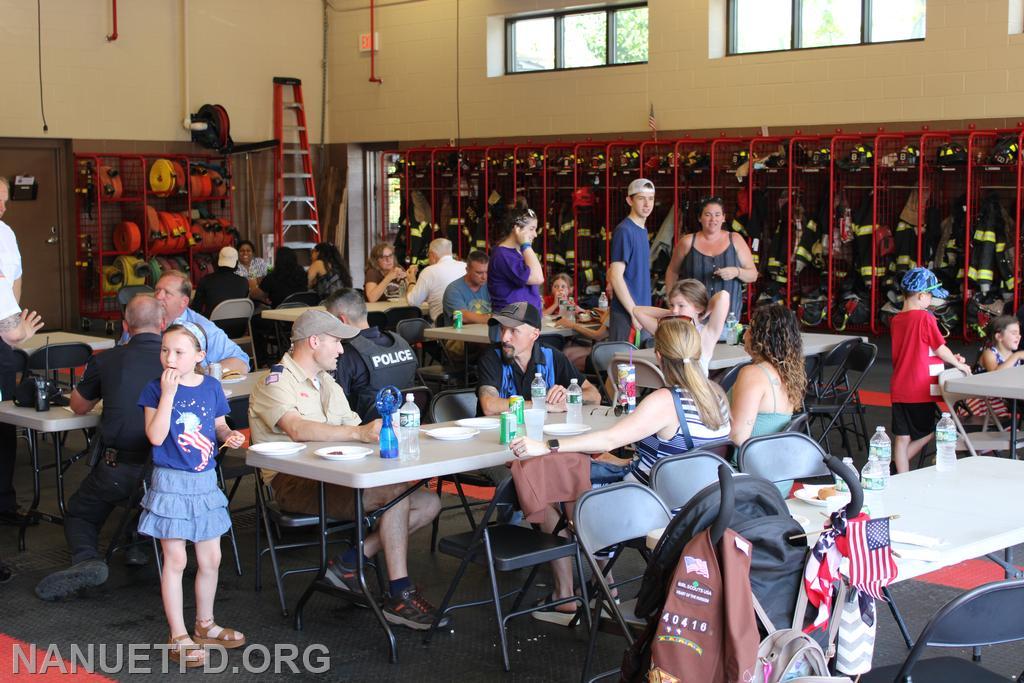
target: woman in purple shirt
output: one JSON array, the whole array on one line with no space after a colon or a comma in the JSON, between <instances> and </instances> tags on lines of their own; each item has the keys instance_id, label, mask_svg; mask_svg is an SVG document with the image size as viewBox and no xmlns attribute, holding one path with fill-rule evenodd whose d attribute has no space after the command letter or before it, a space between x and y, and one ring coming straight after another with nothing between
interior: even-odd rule
<instances>
[{"instance_id":1,"label":"woman in purple shirt","mask_svg":"<svg viewBox=\"0 0 1024 683\"><path fill-rule=\"evenodd\" d=\"M536 214L531 209L518 209L512 211L507 218L499 235L497 244L492 251L487 283L493 311L500 311L508 304L524 301L532 304L539 310L543 310L538 286L544 283L544 272L538 257L531 244L537 235L538 223Z\"/></svg>"}]
</instances>

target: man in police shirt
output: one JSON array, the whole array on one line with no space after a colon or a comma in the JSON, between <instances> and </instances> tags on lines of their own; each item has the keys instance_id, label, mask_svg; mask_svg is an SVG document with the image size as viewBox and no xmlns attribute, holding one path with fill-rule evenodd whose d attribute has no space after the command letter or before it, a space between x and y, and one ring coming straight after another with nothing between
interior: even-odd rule
<instances>
[{"instance_id":1,"label":"man in police shirt","mask_svg":"<svg viewBox=\"0 0 1024 683\"><path fill-rule=\"evenodd\" d=\"M292 348L252 392L249 411L251 435L253 444L277 441L359 441L376 444L381 426L380 419L359 427L359 416L352 411L344 393L330 375L342 350L341 340L354 337L359 331L323 311L311 310L302 314L294 323L291 336ZM441 509L437 496L421 488L395 504L382 514L375 530L366 537L364 549L369 558L383 550L389 578L389 599L382 607L388 622L419 630L429 629L437 610L426 601L408 576L408 535L432 522ZM274 501L285 510L307 514L319 514L319 486L316 481L262 469L264 481L273 483ZM350 548L330 561L326 579L338 588L361 593L355 571L358 560L356 548ZM325 485L327 515L337 519L350 519L354 512L354 493L352 489L334 485ZM389 503L407 490L410 483L364 489L364 511L369 512Z\"/></svg>"},{"instance_id":2,"label":"man in police shirt","mask_svg":"<svg viewBox=\"0 0 1024 683\"><path fill-rule=\"evenodd\" d=\"M42 600L57 600L73 594L83 588L101 585L108 579L108 567L98 548L99 533L111 512L137 492L150 459L151 445L145 433L143 409L137 404L143 388L163 372L160 359L163 306L152 295L137 295L126 305L125 326L132 339L126 344L96 355L89 362L82 378L70 396L70 408L78 415L89 413L102 399L103 405L98 437L103 448L100 458L68 503L64 526L65 537L72 555L70 568L48 575L36 586L36 593ZM126 555L126 563L142 564L146 559Z\"/></svg>"},{"instance_id":3,"label":"man in police shirt","mask_svg":"<svg viewBox=\"0 0 1024 683\"><path fill-rule=\"evenodd\" d=\"M401 389L416 385L417 358L409 344L398 334L381 330L367 323L367 308L364 296L352 289L342 289L331 294L325 302L326 310L346 324L359 329L359 334L343 343L344 352L338 359L334 377L352 402L353 408L364 422L380 417L374 401L380 388L391 385Z\"/></svg>"}]
</instances>

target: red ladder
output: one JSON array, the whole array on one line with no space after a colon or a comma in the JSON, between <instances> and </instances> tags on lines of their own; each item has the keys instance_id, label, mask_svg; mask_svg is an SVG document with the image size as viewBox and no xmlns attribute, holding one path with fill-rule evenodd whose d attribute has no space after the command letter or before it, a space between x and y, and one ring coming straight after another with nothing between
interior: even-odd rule
<instances>
[{"instance_id":1,"label":"red ladder","mask_svg":"<svg viewBox=\"0 0 1024 683\"><path fill-rule=\"evenodd\" d=\"M316 194L313 178L310 152L300 78L274 77L274 134L278 143L275 158L275 221L274 226L275 246L285 246L295 249L310 249L321 240L321 235ZM294 115L294 123L285 123L286 111ZM291 99L285 99L286 89L291 91Z\"/></svg>"}]
</instances>

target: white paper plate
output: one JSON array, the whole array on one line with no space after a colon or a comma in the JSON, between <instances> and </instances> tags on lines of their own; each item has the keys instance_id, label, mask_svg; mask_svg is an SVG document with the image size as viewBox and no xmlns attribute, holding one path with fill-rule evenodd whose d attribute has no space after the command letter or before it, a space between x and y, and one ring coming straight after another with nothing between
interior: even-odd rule
<instances>
[{"instance_id":1,"label":"white paper plate","mask_svg":"<svg viewBox=\"0 0 1024 683\"><path fill-rule=\"evenodd\" d=\"M306 448L306 444L302 443L288 442L268 442L259 444L251 445L250 449L261 454L271 456L284 456L296 454Z\"/></svg>"},{"instance_id":2,"label":"white paper plate","mask_svg":"<svg viewBox=\"0 0 1024 683\"><path fill-rule=\"evenodd\" d=\"M423 428L421 431L438 440L450 441L467 440L479 434L479 430L465 427L444 427L427 430Z\"/></svg>"},{"instance_id":3,"label":"white paper plate","mask_svg":"<svg viewBox=\"0 0 1024 683\"><path fill-rule=\"evenodd\" d=\"M816 497L822 486L808 486L806 485L794 493L795 497L812 505L828 508L835 509L850 502L850 494L841 492L824 501Z\"/></svg>"},{"instance_id":4,"label":"white paper plate","mask_svg":"<svg viewBox=\"0 0 1024 683\"><path fill-rule=\"evenodd\" d=\"M546 424L543 429L544 433L555 436L568 436L581 434L592 429L589 425L578 423L555 423L551 424Z\"/></svg>"},{"instance_id":5,"label":"white paper plate","mask_svg":"<svg viewBox=\"0 0 1024 683\"><path fill-rule=\"evenodd\" d=\"M362 459L374 452L373 449L360 446L338 446L334 447L326 447L316 450L315 454L320 457L328 460L337 461L346 461Z\"/></svg>"},{"instance_id":6,"label":"white paper plate","mask_svg":"<svg viewBox=\"0 0 1024 683\"><path fill-rule=\"evenodd\" d=\"M468 418L457 420L455 423L461 427L480 430L485 430L498 429L500 425L500 421L496 418L482 417L477 418Z\"/></svg>"},{"instance_id":7,"label":"white paper plate","mask_svg":"<svg viewBox=\"0 0 1024 683\"><path fill-rule=\"evenodd\" d=\"M249 375L244 375L242 376L238 376L226 379L221 379L221 384L232 384L241 382L247 379Z\"/></svg>"}]
</instances>

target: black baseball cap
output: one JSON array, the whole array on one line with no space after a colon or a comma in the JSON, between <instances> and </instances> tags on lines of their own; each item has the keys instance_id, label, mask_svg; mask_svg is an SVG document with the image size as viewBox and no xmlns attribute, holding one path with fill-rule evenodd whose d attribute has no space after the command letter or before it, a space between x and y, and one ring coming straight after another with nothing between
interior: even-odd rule
<instances>
[{"instance_id":1,"label":"black baseball cap","mask_svg":"<svg viewBox=\"0 0 1024 683\"><path fill-rule=\"evenodd\" d=\"M530 325L540 330L542 326L541 319L541 315L537 308L527 302L517 302L508 305L499 312L491 317L488 322L488 326L495 326L500 325L508 327L517 327L525 324Z\"/></svg>"}]
</instances>

